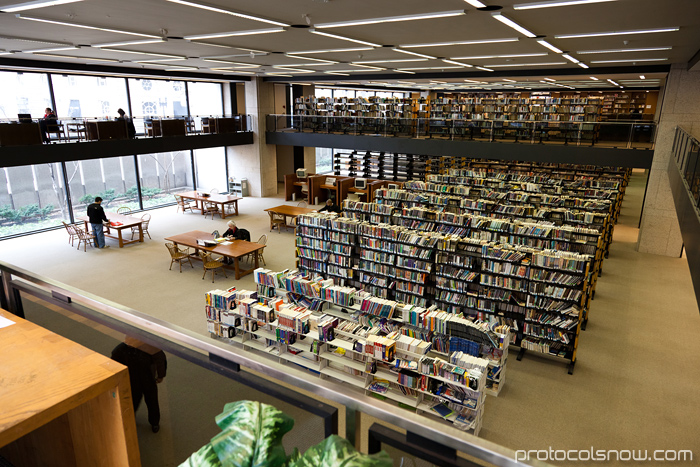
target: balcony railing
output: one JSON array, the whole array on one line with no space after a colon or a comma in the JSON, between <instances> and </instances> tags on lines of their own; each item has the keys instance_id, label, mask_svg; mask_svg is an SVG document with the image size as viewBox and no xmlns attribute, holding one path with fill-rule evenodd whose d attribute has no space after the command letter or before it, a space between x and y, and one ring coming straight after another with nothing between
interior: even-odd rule
<instances>
[{"instance_id":1,"label":"balcony railing","mask_svg":"<svg viewBox=\"0 0 700 467\"><path fill-rule=\"evenodd\" d=\"M530 144L562 144L566 145L653 149L657 124L651 121L625 121L603 122L546 120L531 121L509 120L479 120L427 118L393 118L342 116L317 116L272 114L267 116L267 131L276 132L299 132L350 135L368 135L386 137L396 137L469 141L508 142Z\"/></svg>"}]
</instances>

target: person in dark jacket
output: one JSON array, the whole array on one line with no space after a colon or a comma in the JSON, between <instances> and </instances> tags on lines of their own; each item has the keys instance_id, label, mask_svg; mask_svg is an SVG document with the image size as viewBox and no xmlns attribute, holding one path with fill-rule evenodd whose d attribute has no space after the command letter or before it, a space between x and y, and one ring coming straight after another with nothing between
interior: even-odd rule
<instances>
[{"instance_id":1,"label":"person in dark jacket","mask_svg":"<svg viewBox=\"0 0 700 467\"><path fill-rule=\"evenodd\" d=\"M57 117L53 110L50 108L46 108L44 117L39 122L40 129L42 137L42 141L45 143L48 142L48 136L47 131L49 126L55 126L58 124Z\"/></svg>"},{"instance_id":2,"label":"person in dark jacket","mask_svg":"<svg viewBox=\"0 0 700 467\"><path fill-rule=\"evenodd\" d=\"M100 197L96 197L95 202L89 205L87 209L87 215L91 224L97 245L98 248L108 248L110 247L105 245L105 240L103 228L103 222L109 222L103 209L101 206L102 198Z\"/></svg>"},{"instance_id":3,"label":"person in dark jacket","mask_svg":"<svg viewBox=\"0 0 700 467\"><path fill-rule=\"evenodd\" d=\"M232 240L241 240L250 241L250 233L245 229L238 229L234 221L230 221L226 224L228 225L228 229L224 232L223 237Z\"/></svg>"},{"instance_id":4,"label":"person in dark jacket","mask_svg":"<svg viewBox=\"0 0 700 467\"><path fill-rule=\"evenodd\" d=\"M136 134L135 127L132 120L128 117L123 109L119 108L116 112L120 115L115 119L118 121L126 121L127 133L129 139L134 139Z\"/></svg>"},{"instance_id":5,"label":"person in dark jacket","mask_svg":"<svg viewBox=\"0 0 700 467\"><path fill-rule=\"evenodd\" d=\"M330 198L326 200L326 205L318 211L321 212L325 211L330 212L341 213L341 210L339 206L335 204L334 199Z\"/></svg>"},{"instance_id":6,"label":"person in dark jacket","mask_svg":"<svg viewBox=\"0 0 700 467\"><path fill-rule=\"evenodd\" d=\"M112 352L111 357L114 360L128 367L134 410L136 412L143 396L148 412L148 420L155 434L159 431L160 414L157 384L161 383L166 376L167 368L167 361L164 351L131 337L127 336L124 342L119 344Z\"/></svg>"}]
</instances>

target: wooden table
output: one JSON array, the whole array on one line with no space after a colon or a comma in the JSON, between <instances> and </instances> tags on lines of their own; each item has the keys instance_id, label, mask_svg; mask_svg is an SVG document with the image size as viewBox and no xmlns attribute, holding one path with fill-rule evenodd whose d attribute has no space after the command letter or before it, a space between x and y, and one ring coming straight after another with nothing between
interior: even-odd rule
<instances>
[{"instance_id":1,"label":"wooden table","mask_svg":"<svg viewBox=\"0 0 700 467\"><path fill-rule=\"evenodd\" d=\"M234 262L235 277L237 280L246 275L251 273L259 267L258 255L254 253L254 267L244 270L240 266L240 258L263 249L266 245L240 240L232 240L229 245L219 244L212 247L206 247L198 244L196 240L215 240L210 232L198 231L192 231L186 233L175 235L164 239L175 244L189 247L195 249L195 254L189 255L194 259L202 260L196 252L202 250L227 257L232 258ZM223 267L230 267L226 265Z\"/></svg>"},{"instance_id":2,"label":"wooden table","mask_svg":"<svg viewBox=\"0 0 700 467\"><path fill-rule=\"evenodd\" d=\"M232 205L235 213L230 215L238 215L238 201L243 199L234 195L222 194L212 194L208 196L202 196L201 192L191 191L179 193L176 194L184 199L189 199L194 200L197 206L196 209L200 209L203 215L206 213L204 209L204 203L207 202L220 205L221 208L219 212L222 218L226 218L227 214L225 209L226 205Z\"/></svg>"},{"instance_id":3,"label":"wooden table","mask_svg":"<svg viewBox=\"0 0 700 467\"><path fill-rule=\"evenodd\" d=\"M283 205L282 205L264 210L269 213L278 214L284 216L285 228L294 228L294 224L290 224L287 219L289 217L294 221L299 215L318 211L314 208L306 208L294 206ZM270 227L272 230L272 219L270 223Z\"/></svg>"},{"instance_id":4,"label":"wooden table","mask_svg":"<svg viewBox=\"0 0 700 467\"><path fill-rule=\"evenodd\" d=\"M144 241L142 224L143 220L140 218L118 214L113 212L105 212L106 215L110 222L117 222L122 224L117 226L113 225L105 226L106 231L104 236L116 239L119 241L119 248L123 248L124 245L127 244ZM123 238L122 231L127 229L131 230L131 227L138 227L139 235L137 239L128 239ZM86 231L91 233L91 227L88 216L81 216L76 218L76 219L84 222ZM116 236L111 234L112 228L117 232Z\"/></svg>"},{"instance_id":5,"label":"wooden table","mask_svg":"<svg viewBox=\"0 0 700 467\"><path fill-rule=\"evenodd\" d=\"M1 309L0 316L16 323L5 327L0 327L0 360L2 364L2 376L0 380L0 399L2 406L0 413L0 453L15 465L88 466L140 466L139 448L127 367L108 358Z\"/></svg>"}]
</instances>

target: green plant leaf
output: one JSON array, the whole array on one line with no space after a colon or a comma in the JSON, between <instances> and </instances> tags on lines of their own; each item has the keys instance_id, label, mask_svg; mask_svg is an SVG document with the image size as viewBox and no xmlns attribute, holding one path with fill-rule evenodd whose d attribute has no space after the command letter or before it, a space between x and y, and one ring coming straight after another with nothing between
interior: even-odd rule
<instances>
[{"instance_id":1,"label":"green plant leaf","mask_svg":"<svg viewBox=\"0 0 700 467\"><path fill-rule=\"evenodd\" d=\"M178 467L221 467L221 463L211 444L207 444L198 451L194 453Z\"/></svg>"},{"instance_id":2,"label":"green plant leaf","mask_svg":"<svg viewBox=\"0 0 700 467\"><path fill-rule=\"evenodd\" d=\"M383 451L377 454L367 455L357 452L351 443L344 439L336 435L332 435L317 445L310 448L299 458L289 464L289 467L392 467L392 461L386 452Z\"/></svg>"},{"instance_id":3,"label":"green plant leaf","mask_svg":"<svg viewBox=\"0 0 700 467\"><path fill-rule=\"evenodd\" d=\"M286 465L287 459L281 438L294 426L294 420L274 407L254 401L238 401L233 403L226 404L222 413L216 417L216 422L223 432L211 439L211 444L224 467L281 467Z\"/></svg>"}]
</instances>

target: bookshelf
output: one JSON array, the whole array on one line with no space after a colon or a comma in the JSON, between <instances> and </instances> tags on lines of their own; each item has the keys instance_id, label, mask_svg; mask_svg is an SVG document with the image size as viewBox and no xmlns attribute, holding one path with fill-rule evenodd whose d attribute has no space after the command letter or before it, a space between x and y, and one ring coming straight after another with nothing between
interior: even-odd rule
<instances>
[{"instance_id":1,"label":"bookshelf","mask_svg":"<svg viewBox=\"0 0 700 467\"><path fill-rule=\"evenodd\" d=\"M334 154L333 161L334 175L339 176L358 177L397 181L403 181L417 178L424 179L427 156L420 156L367 151L363 153L354 151L349 153L338 152Z\"/></svg>"}]
</instances>

